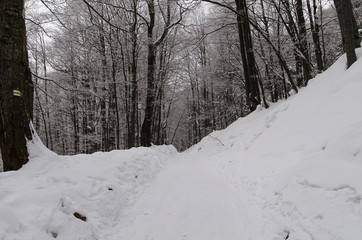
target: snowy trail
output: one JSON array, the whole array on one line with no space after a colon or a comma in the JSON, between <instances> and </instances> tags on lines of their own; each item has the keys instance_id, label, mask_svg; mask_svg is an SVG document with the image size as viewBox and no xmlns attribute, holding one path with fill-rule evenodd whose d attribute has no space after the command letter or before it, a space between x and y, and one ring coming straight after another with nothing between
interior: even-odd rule
<instances>
[{"instance_id":1,"label":"snowy trail","mask_svg":"<svg viewBox=\"0 0 362 240\"><path fill-rule=\"evenodd\" d=\"M250 239L253 237L244 235L250 233L251 223L246 208L238 194L228 184L223 178L205 158L201 158L194 154L183 153L176 155L150 185L145 192L135 204L122 215L119 223L113 227L113 233L110 233L106 239L144 239L148 240L153 239L161 240L178 239L231 239ZM118 233L114 234L114 228L118 228Z\"/></svg>"}]
</instances>

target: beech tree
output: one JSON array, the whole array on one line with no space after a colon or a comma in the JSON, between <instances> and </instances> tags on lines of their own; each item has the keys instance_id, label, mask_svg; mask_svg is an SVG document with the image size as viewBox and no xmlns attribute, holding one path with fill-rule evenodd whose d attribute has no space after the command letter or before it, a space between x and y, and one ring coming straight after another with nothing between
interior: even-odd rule
<instances>
[{"instance_id":1,"label":"beech tree","mask_svg":"<svg viewBox=\"0 0 362 240\"><path fill-rule=\"evenodd\" d=\"M0 144L3 163L4 171L16 170L22 167L28 160L27 140L32 140L32 135L30 125L33 115L33 87L28 62L25 22L23 16L24 4L24 0L2 0L0 3Z\"/></svg>"},{"instance_id":2,"label":"beech tree","mask_svg":"<svg viewBox=\"0 0 362 240\"><path fill-rule=\"evenodd\" d=\"M171 9L172 1L168 0L164 3L166 10L159 9L164 23L162 33L156 39L154 31L156 23L156 17L155 0L147 0L148 14L150 19L146 20L147 28L147 38L148 36L147 45L148 49L147 54L147 83L145 115L142 125L141 132L141 137L140 141L142 146L150 146L153 140L152 127L154 124L155 115L154 117L154 105L156 100L155 91L155 80L156 58L156 53L157 49L165 40L171 28L175 26L181 22L182 18L182 14L183 10L180 10L180 13L177 19L172 22L171 15ZM159 0L157 5L161 8L162 3ZM182 6L177 6L180 8Z\"/></svg>"},{"instance_id":3,"label":"beech tree","mask_svg":"<svg viewBox=\"0 0 362 240\"><path fill-rule=\"evenodd\" d=\"M352 5L350 0L333 0L336 8L342 36L343 44L343 48L346 53L347 57L347 68L349 68L357 59L355 51L355 47L360 47L360 42L357 25L354 16L352 9Z\"/></svg>"}]
</instances>

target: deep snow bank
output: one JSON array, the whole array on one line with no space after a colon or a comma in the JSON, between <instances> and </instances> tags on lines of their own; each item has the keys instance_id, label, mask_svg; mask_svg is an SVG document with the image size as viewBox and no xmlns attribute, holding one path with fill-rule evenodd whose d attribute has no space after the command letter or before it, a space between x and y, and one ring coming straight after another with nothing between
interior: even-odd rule
<instances>
[{"instance_id":1,"label":"deep snow bank","mask_svg":"<svg viewBox=\"0 0 362 240\"><path fill-rule=\"evenodd\" d=\"M359 60L347 70L345 56L343 56L325 72L310 81L309 85L298 94L283 102L240 119L223 131L214 132L187 152L198 154L209 154L222 174L232 182L239 191L245 191L245 197L250 203L250 211L261 223L261 232L256 234L254 239L286 239L317 239L362 239L362 206L361 202L362 186L362 49L358 49Z\"/></svg>"},{"instance_id":2,"label":"deep snow bank","mask_svg":"<svg viewBox=\"0 0 362 240\"><path fill-rule=\"evenodd\" d=\"M4 240L11 239L64 239L68 240L75 239L99 239L99 231L112 226L124 208L133 203L143 190L145 184L149 182L162 167L166 159L177 152L173 146L156 146L149 148L135 148L128 150L104 153L100 152L89 155L84 154L73 156L59 156L48 150L40 143L36 141L29 144L31 161L16 172L6 172L0 174L0 239ZM86 222L76 218L73 213L77 213L87 218Z\"/></svg>"}]
</instances>

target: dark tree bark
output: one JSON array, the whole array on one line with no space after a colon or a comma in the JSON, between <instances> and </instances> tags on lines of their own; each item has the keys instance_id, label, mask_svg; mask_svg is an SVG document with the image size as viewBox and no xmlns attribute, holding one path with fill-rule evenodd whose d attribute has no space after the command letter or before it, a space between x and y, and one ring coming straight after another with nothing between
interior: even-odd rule
<instances>
[{"instance_id":1,"label":"dark tree bark","mask_svg":"<svg viewBox=\"0 0 362 240\"><path fill-rule=\"evenodd\" d=\"M171 24L171 0L167 0L166 5L167 9L165 15L163 16L164 20L164 25L162 33L157 40L154 40L155 16L155 4L154 0L147 0L149 19L147 22L148 50L148 54L147 61L148 65L147 72L147 92L146 99L145 114L141 129L141 136L140 141L142 146L150 146L153 140L153 134L152 127L154 124L155 119L154 112L154 106L156 98L155 87L155 80L156 58L156 52L157 48L163 43L167 36L170 29L174 26L180 23L182 19L182 14L180 11L180 18L176 22Z\"/></svg>"},{"instance_id":2,"label":"dark tree bark","mask_svg":"<svg viewBox=\"0 0 362 240\"><path fill-rule=\"evenodd\" d=\"M132 55L131 70L132 74L131 91L131 106L130 123L130 127L128 133L128 147L130 148L136 146L136 124L137 120L138 102L138 90L137 71L138 67L137 66L137 60L138 56L137 55L138 40L137 25L138 23L137 18L138 20L137 11L137 1L133 1L133 23L131 28L132 50Z\"/></svg>"},{"instance_id":3,"label":"dark tree bark","mask_svg":"<svg viewBox=\"0 0 362 240\"><path fill-rule=\"evenodd\" d=\"M358 30L356 34L357 28L352 9L352 5L350 0L334 0L334 2L336 9L342 35L343 43L343 48L346 53L347 57L347 68L349 68L357 59L355 51L355 47L360 47L360 44L358 34Z\"/></svg>"},{"instance_id":4,"label":"dark tree bark","mask_svg":"<svg viewBox=\"0 0 362 240\"><path fill-rule=\"evenodd\" d=\"M319 73L323 72L324 68L323 63L321 46L319 38L319 31L320 27L318 22L317 9L316 0L313 0L313 12L310 4L310 0L306 0L307 4L309 19L312 35L314 45L314 49L317 62L317 68Z\"/></svg>"},{"instance_id":5,"label":"dark tree bark","mask_svg":"<svg viewBox=\"0 0 362 240\"><path fill-rule=\"evenodd\" d=\"M2 0L0 3L0 144L4 168L4 171L17 170L28 161L28 155L26 139L31 140L32 136L29 124L33 116L33 86L30 71L28 65L28 59L26 41L26 29L23 14L24 4L24 0ZM20 91L20 96L17 96L15 90Z\"/></svg>"},{"instance_id":6,"label":"dark tree bark","mask_svg":"<svg viewBox=\"0 0 362 240\"><path fill-rule=\"evenodd\" d=\"M305 21L303 10L303 7L302 0L296 0L296 4L297 20L299 32L299 41L300 49L303 55L302 57L303 77L303 81L305 87L311 77L311 69L309 63L309 55L308 48L307 35Z\"/></svg>"},{"instance_id":7,"label":"dark tree bark","mask_svg":"<svg viewBox=\"0 0 362 240\"><path fill-rule=\"evenodd\" d=\"M120 149L120 120L118 102L117 82L116 76L117 68L116 54L116 50L112 43L112 33L114 33L115 32L110 32L109 36L110 40L110 47L112 66L112 71L113 95L112 93L114 100L114 108L116 119L115 128L116 146L115 144L116 149Z\"/></svg>"},{"instance_id":8,"label":"dark tree bark","mask_svg":"<svg viewBox=\"0 0 362 240\"><path fill-rule=\"evenodd\" d=\"M74 90L71 94L71 104L72 102L71 111L71 116L73 124L74 138L74 144L73 148L74 150L74 154L80 153L79 152L80 148L79 143L80 143L79 124L78 101L76 93L77 93L78 87L77 88L76 68L74 62L74 56L73 45L71 48L71 63L72 63L70 68L71 76L71 83Z\"/></svg>"},{"instance_id":9,"label":"dark tree bark","mask_svg":"<svg viewBox=\"0 0 362 240\"><path fill-rule=\"evenodd\" d=\"M259 89L258 84L258 80L259 74L257 69L254 55L250 29L247 8L245 0L235 0L236 6L236 10L238 13L237 18L238 34L239 32L240 49L242 57L243 66L244 72L246 93L247 103L249 106L251 112L255 110L257 106L261 102Z\"/></svg>"},{"instance_id":10,"label":"dark tree bark","mask_svg":"<svg viewBox=\"0 0 362 240\"><path fill-rule=\"evenodd\" d=\"M151 127L152 127L154 118L153 113L153 109L155 98L155 76L156 54L156 47L153 38L153 31L155 24L155 8L153 0L147 2L148 7L149 15L150 20L148 24L147 30L148 42L148 56L147 61L148 65L147 76L147 91L146 102L145 115L141 130L141 146L150 146L152 141L152 131Z\"/></svg>"}]
</instances>

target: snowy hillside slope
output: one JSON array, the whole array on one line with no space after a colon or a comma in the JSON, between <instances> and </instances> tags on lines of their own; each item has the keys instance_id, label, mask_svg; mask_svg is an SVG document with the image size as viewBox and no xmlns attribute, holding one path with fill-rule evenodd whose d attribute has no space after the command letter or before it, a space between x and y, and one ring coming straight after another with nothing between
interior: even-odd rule
<instances>
[{"instance_id":1,"label":"snowy hillside slope","mask_svg":"<svg viewBox=\"0 0 362 240\"><path fill-rule=\"evenodd\" d=\"M289 235L288 239L362 239L362 115L362 50L358 49L359 60L346 71L344 55L324 73L311 80L307 88L284 102L272 105L270 109L259 111L237 121L223 131L215 132L187 151L191 154L209 155L210 160L221 173L236 187L236 191L244 192L250 213L262 223L259 230L264 231L257 239L281 239Z\"/></svg>"},{"instance_id":2,"label":"snowy hillside slope","mask_svg":"<svg viewBox=\"0 0 362 240\"><path fill-rule=\"evenodd\" d=\"M106 153L100 152L89 155L83 154L72 156L59 156L45 148L40 142L29 143L31 161L16 172L0 173L0 240L15 239L62 239L66 240L81 239L99 239L99 231L107 226L112 226L122 210L130 206L142 192L144 188L163 166L168 158L176 153L176 149L171 146L156 146L149 148L135 148L123 151L114 151ZM87 218L85 222L75 217L75 212Z\"/></svg>"}]
</instances>

